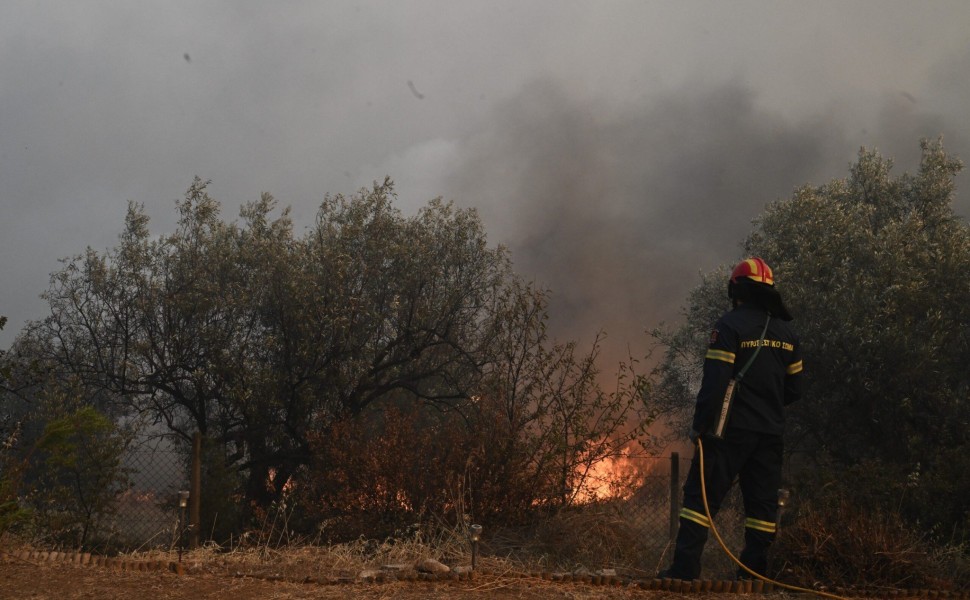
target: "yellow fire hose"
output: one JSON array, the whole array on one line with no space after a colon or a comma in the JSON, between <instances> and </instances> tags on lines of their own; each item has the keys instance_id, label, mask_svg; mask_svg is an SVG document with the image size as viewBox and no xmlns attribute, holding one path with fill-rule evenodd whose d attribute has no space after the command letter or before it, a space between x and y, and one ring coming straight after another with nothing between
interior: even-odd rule
<instances>
[{"instance_id":1,"label":"yellow fire hose","mask_svg":"<svg viewBox=\"0 0 970 600\"><path fill-rule=\"evenodd\" d=\"M706 492L703 444L699 436L696 440L700 465L700 478L702 498L706 515L710 524L710 528L719 544L728 557L742 569L754 577L782 588L798 592L805 592L836 600L848 600L843 597L829 593L782 583L771 579L764 575L757 573L745 565L730 551L717 530L709 507Z\"/></svg>"}]
</instances>

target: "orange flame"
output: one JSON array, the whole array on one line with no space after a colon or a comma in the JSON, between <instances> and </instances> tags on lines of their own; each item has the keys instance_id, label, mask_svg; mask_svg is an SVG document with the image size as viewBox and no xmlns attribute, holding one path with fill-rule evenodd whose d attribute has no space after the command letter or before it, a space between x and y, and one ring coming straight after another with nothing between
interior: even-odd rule
<instances>
[{"instance_id":1,"label":"orange flame","mask_svg":"<svg viewBox=\"0 0 970 600\"><path fill-rule=\"evenodd\" d=\"M651 470L652 464L646 463L633 453L633 449L629 443L614 455L605 457L587 464L584 460L575 470L576 477L580 484L575 491L575 501L581 504L610 499L628 499L642 483Z\"/></svg>"}]
</instances>

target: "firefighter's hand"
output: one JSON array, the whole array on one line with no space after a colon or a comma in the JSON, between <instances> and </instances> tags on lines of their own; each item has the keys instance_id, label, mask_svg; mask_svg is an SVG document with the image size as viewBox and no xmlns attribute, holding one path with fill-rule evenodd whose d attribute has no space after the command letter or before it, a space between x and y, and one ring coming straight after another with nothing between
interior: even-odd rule
<instances>
[{"instance_id":1,"label":"firefighter's hand","mask_svg":"<svg viewBox=\"0 0 970 600\"><path fill-rule=\"evenodd\" d=\"M696 444L700 434L699 432L692 428L691 428L688 435L689 438L692 443Z\"/></svg>"}]
</instances>

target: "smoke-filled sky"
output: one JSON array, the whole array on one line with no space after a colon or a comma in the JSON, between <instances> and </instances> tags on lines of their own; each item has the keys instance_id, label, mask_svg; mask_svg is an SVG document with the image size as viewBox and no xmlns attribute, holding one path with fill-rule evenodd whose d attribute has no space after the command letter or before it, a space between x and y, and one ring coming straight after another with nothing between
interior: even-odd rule
<instances>
[{"instance_id":1,"label":"smoke-filled sky","mask_svg":"<svg viewBox=\"0 0 970 600\"><path fill-rule=\"evenodd\" d=\"M409 215L436 195L479 210L492 242L508 245L519 273L553 290L553 331L587 343L601 327L614 345L643 345L647 327L679 319L679 308L702 272L739 259L739 244L766 203L789 196L796 187L843 177L861 145L895 158L898 173L915 168L921 137L943 137L947 149L965 159L970 157L970 11L967 1L652 1L480 0L339 1L167 0L163 2L3 0L0 11L0 313L11 318L0 339L6 348L27 320L46 316L41 294L62 257L115 245L129 199L144 203L157 235L172 230L176 201L197 175L212 180L211 193L223 203L226 219L266 190L291 207L298 226L310 224L324 194L351 193L387 175L396 181L400 208ZM957 211L970 215L968 195L961 191Z\"/></svg>"}]
</instances>

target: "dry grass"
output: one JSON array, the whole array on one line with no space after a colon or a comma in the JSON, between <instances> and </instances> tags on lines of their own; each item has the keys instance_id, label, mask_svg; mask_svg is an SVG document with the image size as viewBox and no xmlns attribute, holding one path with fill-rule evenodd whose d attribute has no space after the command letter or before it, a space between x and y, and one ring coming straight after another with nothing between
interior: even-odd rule
<instances>
[{"instance_id":1,"label":"dry grass","mask_svg":"<svg viewBox=\"0 0 970 600\"><path fill-rule=\"evenodd\" d=\"M970 565L964 548L933 549L893 520L864 514L846 505L833 515L804 510L792 524L785 527L773 554L779 579L805 586L821 585L850 587L879 586L886 588L963 588L970 579ZM542 519L530 527L514 529L485 529L477 563L478 570L498 580L515 579L527 574L566 572L592 572L609 568L625 580L650 579L669 563L671 551L665 535L645 526L627 504L606 502ZM265 539L279 539L279 535L249 536L227 548L212 544L185 553L180 559L187 571L215 575L271 577L287 581L361 579L361 574L393 567L399 574L412 573L416 562L432 558L450 567L471 566L471 550L465 527L440 524L415 528L390 540L360 539L346 543L325 545L287 537L288 544L268 544ZM731 579L737 567L721 552L712 536L705 551L703 576L707 579ZM734 552L743 544L740 508L730 501L716 518L719 530ZM134 551L124 555L134 560L179 561L177 550ZM28 544L7 534L0 541L0 551L16 546L30 549Z\"/></svg>"},{"instance_id":2,"label":"dry grass","mask_svg":"<svg viewBox=\"0 0 970 600\"><path fill-rule=\"evenodd\" d=\"M434 559L450 567L470 566L471 560L470 547L462 530L439 528L418 530L407 539L390 539L383 541L363 539L341 544L319 545L306 542L293 542L284 546L274 547L266 544L250 545L244 541L231 548L211 544L183 553L180 559L177 551L151 550L124 554L133 560L158 560L181 561L189 572L205 572L277 577L287 580L357 578L363 572L393 567L400 571L411 571L416 563L425 559ZM523 571L514 561L492 556L483 556L478 564L482 567L496 572Z\"/></svg>"},{"instance_id":3,"label":"dry grass","mask_svg":"<svg viewBox=\"0 0 970 600\"><path fill-rule=\"evenodd\" d=\"M967 561L965 548L936 549L924 536L908 527L898 516L862 509L849 500L843 499L821 510L809 506L802 510L793 524L785 529L776 549L776 562L783 562L784 577L801 581L822 582L845 587L878 586L886 588L951 588L967 586Z\"/></svg>"}]
</instances>

